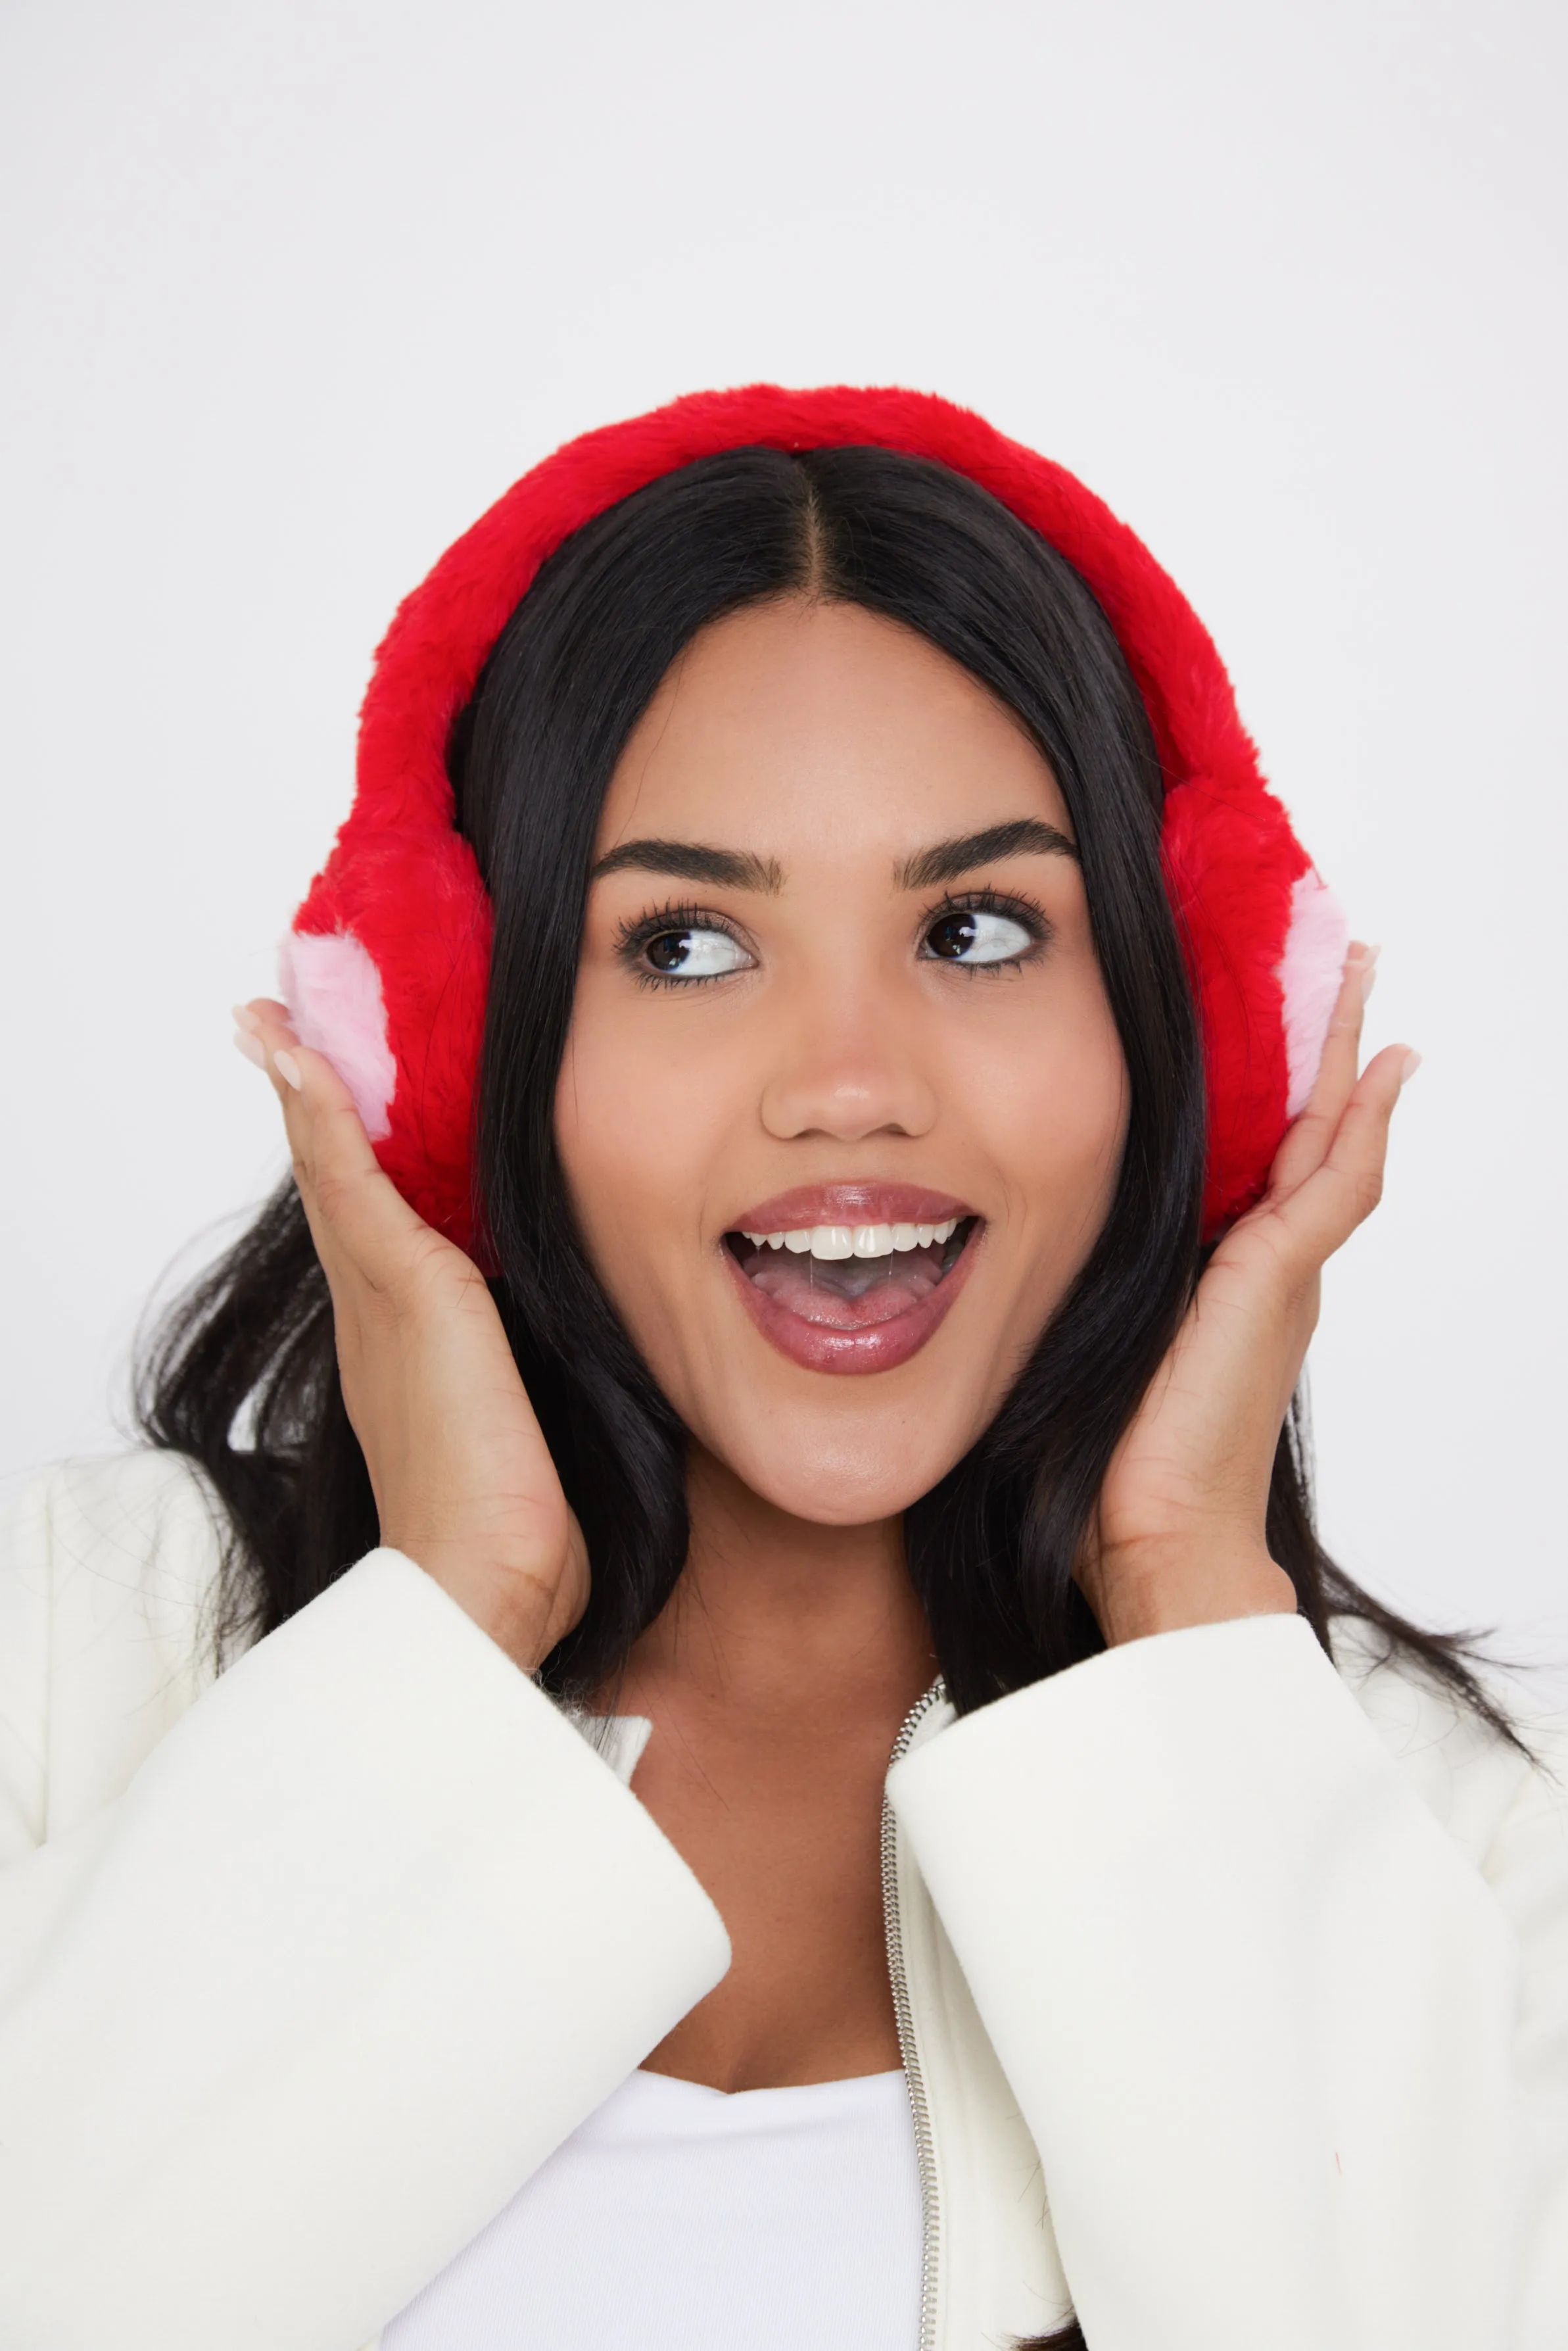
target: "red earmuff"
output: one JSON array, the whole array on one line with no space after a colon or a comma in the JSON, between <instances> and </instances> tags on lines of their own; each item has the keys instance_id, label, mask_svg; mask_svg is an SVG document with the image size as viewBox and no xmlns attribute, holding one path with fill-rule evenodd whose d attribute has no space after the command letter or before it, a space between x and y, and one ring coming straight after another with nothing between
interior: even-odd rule
<instances>
[{"instance_id":1,"label":"red earmuff","mask_svg":"<svg viewBox=\"0 0 1568 2351\"><path fill-rule=\"evenodd\" d=\"M300 1040L328 1056L351 1090L383 1166L424 1218L484 1261L473 1196L472 1139L493 916L471 848L455 831L446 755L451 730L500 633L545 559L576 529L652 479L711 453L751 444L790 450L869 444L938 461L985 487L1075 566L1106 611L1147 706L1166 778L1163 860L1199 1010L1209 1092L1209 1154L1203 1223L1211 1238L1258 1198L1285 1127L1305 1101L1318 1065L1345 954L1345 923L1264 780L1215 645L1184 597L1133 533L1072 475L941 398L897 389L790 391L765 385L695 395L572 441L524 475L450 549L400 609L379 651L361 716L354 804L283 946L281 987Z\"/></svg>"}]
</instances>

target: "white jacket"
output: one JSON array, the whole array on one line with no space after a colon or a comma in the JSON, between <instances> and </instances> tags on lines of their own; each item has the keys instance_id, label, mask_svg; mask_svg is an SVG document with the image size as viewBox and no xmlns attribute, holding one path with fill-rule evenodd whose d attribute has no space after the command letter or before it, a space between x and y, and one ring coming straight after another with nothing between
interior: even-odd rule
<instances>
[{"instance_id":1,"label":"white jacket","mask_svg":"<svg viewBox=\"0 0 1568 2351\"><path fill-rule=\"evenodd\" d=\"M216 1678L202 1656L218 1541L202 1483L177 1458L144 1454L49 1472L13 1511L0 1614L0 2347L24 2351L357 2351L427 2283L725 1971L728 1941L709 1897L626 1786L648 1726L618 1723L604 1756L414 1563L381 1549ZM1137 1641L957 1722L931 1701L889 1775L890 1939L928 2199L927 2351L969 2351L1050 2328L1075 2301L1091 2351L1562 2351L1568 2343L1568 1813L1561 1787L1353 1636L1337 1674L1300 1621L1272 1616Z\"/></svg>"}]
</instances>

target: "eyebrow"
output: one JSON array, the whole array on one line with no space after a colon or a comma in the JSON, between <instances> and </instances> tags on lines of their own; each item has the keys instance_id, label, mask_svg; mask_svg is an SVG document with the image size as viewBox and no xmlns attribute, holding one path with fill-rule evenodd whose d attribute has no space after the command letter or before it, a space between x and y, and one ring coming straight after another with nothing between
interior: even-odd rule
<instances>
[{"instance_id":1,"label":"eyebrow","mask_svg":"<svg viewBox=\"0 0 1568 2351\"><path fill-rule=\"evenodd\" d=\"M643 838L619 844L594 864L590 881L620 871L633 870L720 886L778 894L784 880L777 860L700 843ZM899 886L912 891L946 883L987 863L1020 854L1051 854L1078 860L1076 845L1056 827L1037 819L1017 819L932 845L906 861L896 872Z\"/></svg>"},{"instance_id":2,"label":"eyebrow","mask_svg":"<svg viewBox=\"0 0 1568 2351\"><path fill-rule=\"evenodd\" d=\"M1059 855L1078 861L1078 849L1069 837L1051 824L1035 819L1020 819L997 824L974 833L940 842L911 857L898 869L898 879L903 888L914 890L949 882L982 865L1012 856L1027 853Z\"/></svg>"},{"instance_id":3,"label":"eyebrow","mask_svg":"<svg viewBox=\"0 0 1568 2351\"><path fill-rule=\"evenodd\" d=\"M775 859L764 860L752 854L697 843L646 839L624 842L609 852L592 867L590 881L621 870L633 870L727 887L776 894L783 888L784 874Z\"/></svg>"}]
</instances>

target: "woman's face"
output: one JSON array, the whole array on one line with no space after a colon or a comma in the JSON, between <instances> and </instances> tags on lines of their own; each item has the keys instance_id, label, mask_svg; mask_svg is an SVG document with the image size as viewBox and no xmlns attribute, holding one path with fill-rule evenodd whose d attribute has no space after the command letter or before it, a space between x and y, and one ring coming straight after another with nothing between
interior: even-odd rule
<instances>
[{"instance_id":1,"label":"woman's face","mask_svg":"<svg viewBox=\"0 0 1568 2351\"><path fill-rule=\"evenodd\" d=\"M852 605L794 601L742 611L703 632L668 674L618 763L599 829L573 1019L556 1096L557 1142L594 1266L662 1390L698 1440L770 1503L818 1523L858 1524L890 1516L928 1490L976 1440L1090 1249L1109 1207L1127 1119L1126 1070L1096 956L1067 810L1051 769L1012 716L963 670L911 631Z\"/></svg>"}]
</instances>

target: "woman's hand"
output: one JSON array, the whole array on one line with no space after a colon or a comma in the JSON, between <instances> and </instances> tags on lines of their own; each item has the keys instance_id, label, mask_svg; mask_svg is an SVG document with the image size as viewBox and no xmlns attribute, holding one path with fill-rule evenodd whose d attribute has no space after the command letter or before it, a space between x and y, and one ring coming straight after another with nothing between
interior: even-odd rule
<instances>
[{"instance_id":1,"label":"woman's hand","mask_svg":"<svg viewBox=\"0 0 1568 2351\"><path fill-rule=\"evenodd\" d=\"M1389 1046L1356 1078L1363 1011L1376 952L1353 944L1314 1092L1279 1149L1264 1199L1231 1228L1215 1250L1178 1335L1108 1468L1079 1580L1110 1646L1151 1633L1254 1614L1293 1612L1294 1588L1267 1552L1264 1518L1276 1444L1318 1314L1321 1267L1378 1204L1393 1105L1418 1058L1407 1046Z\"/></svg>"},{"instance_id":2,"label":"woman's hand","mask_svg":"<svg viewBox=\"0 0 1568 2351\"><path fill-rule=\"evenodd\" d=\"M349 1092L324 1056L299 1046L282 1005L263 998L236 1011L239 1048L268 1072L283 1106L296 1180L331 1294L345 1405L367 1461L384 1543L403 1552L433 1577L524 1669L531 1672L582 1615L588 1593L587 1557L484 1280L470 1259L421 1219L380 1169Z\"/></svg>"}]
</instances>

